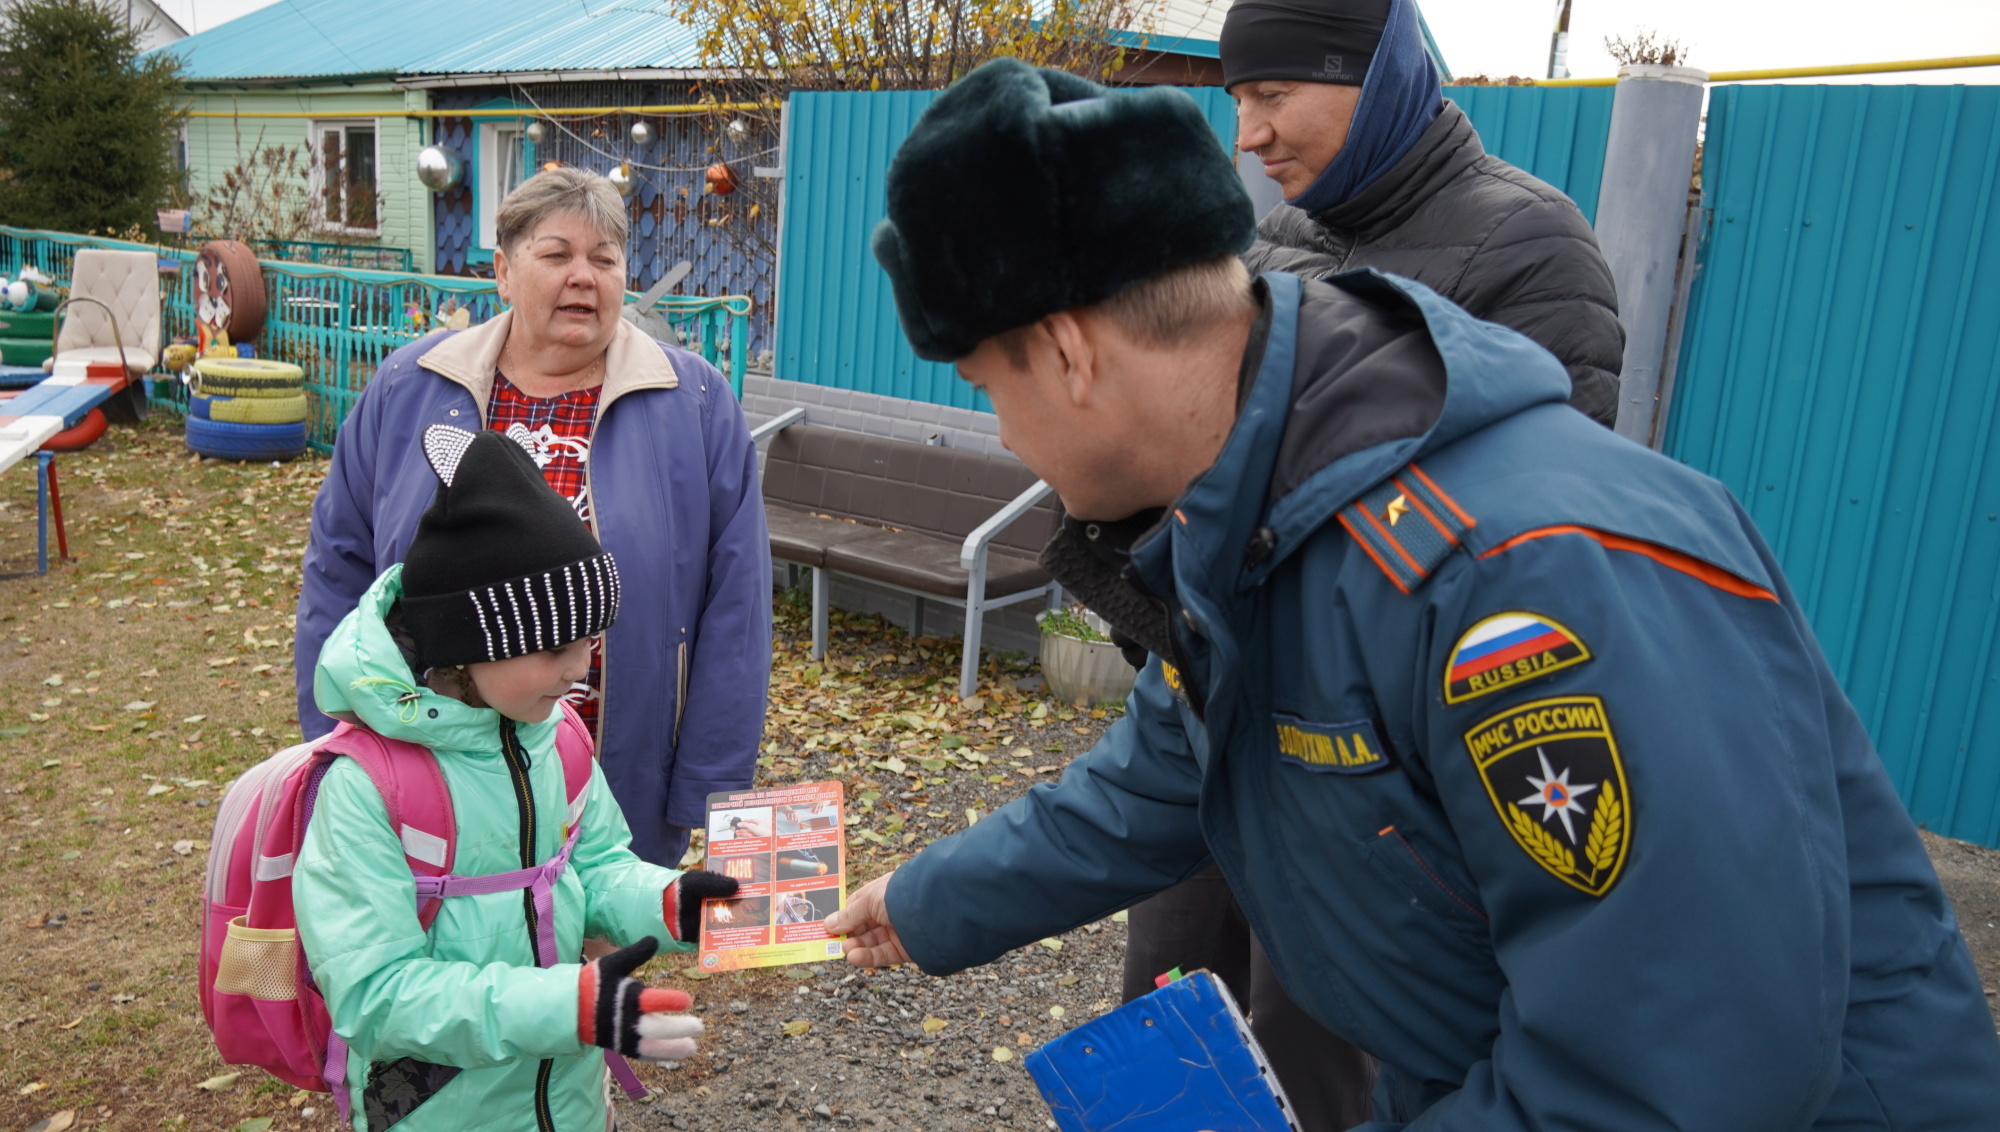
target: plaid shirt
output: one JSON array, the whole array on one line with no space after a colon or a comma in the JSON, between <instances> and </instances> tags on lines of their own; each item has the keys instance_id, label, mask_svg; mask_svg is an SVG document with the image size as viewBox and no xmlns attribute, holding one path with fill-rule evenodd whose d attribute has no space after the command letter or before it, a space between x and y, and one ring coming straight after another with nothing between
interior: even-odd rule
<instances>
[{"instance_id":1,"label":"plaid shirt","mask_svg":"<svg viewBox=\"0 0 2000 1132\"><path fill-rule=\"evenodd\" d=\"M488 428L511 435L528 449L550 486L573 504L580 518L588 522L587 464L600 390L598 386L545 398L528 397L503 375L497 373L489 407ZM594 735L597 729L601 682L601 639L593 642L591 664L586 681L566 697Z\"/></svg>"}]
</instances>

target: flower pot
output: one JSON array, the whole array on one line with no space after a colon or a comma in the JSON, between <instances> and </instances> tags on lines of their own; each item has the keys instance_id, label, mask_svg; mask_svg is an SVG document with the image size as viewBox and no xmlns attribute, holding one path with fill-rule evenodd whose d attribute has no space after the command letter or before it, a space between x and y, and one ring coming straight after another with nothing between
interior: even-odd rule
<instances>
[{"instance_id":1,"label":"flower pot","mask_svg":"<svg viewBox=\"0 0 2000 1132\"><path fill-rule=\"evenodd\" d=\"M1043 635L1040 661L1048 688L1058 701L1080 706L1123 702L1133 688L1137 673L1126 661L1121 650L1107 641L1087 641L1049 631Z\"/></svg>"}]
</instances>

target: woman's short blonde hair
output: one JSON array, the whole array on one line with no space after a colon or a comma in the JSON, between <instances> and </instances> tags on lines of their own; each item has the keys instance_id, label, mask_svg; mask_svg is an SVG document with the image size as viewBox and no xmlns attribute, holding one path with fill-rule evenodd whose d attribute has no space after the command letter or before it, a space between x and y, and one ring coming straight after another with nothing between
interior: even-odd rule
<instances>
[{"instance_id":1,"label":"woman's short blonde hair","mask_svg":"<svg viewBox=\"0 0 2000 1132\"><path fill-rule=\"evenodd\" d=\"M496 216L496 237L500 250L509 253L543 221L554 214L568 213L583 217L596 231L618 245L622 254L629 237L630 223L624 201L606 178L586 170L566 167L544 171L525 180L503 200Z\"/></svg>"}]
</instances>

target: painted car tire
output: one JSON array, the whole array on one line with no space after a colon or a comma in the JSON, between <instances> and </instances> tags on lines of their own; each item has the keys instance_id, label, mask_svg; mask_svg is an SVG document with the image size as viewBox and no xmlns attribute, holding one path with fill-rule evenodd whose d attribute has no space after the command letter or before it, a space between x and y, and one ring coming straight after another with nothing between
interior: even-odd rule
<instances>
[{"instance_id":1,"label":"painted car tire","mask_svg":"<svg viewBox=\"0 0 2000 1132\"><path fill-rule=\"evenodd\" d=\"M301 455L306 449L306 425L304 421L288 424L254 424L207 420L190 415L186 421L186 446L198 455L246 461L285 460Z\"/></svg>"},{"instance_id":2,"label":"painted car tire","mask_svg":"<svg viewBox=\"0 0 2000 1132\"><path fill-rule=\"evenodd\" d=\"M0 309L0 336L15 339L39 338L45 345L53 339L56 327L56 317L53 313L36 311L24 312Z\"/></svg>"},{"instance_id":3,"label":"painted car tire","mask_svg":"<svg viewBox=\"0 0 2000 1132\"><path fill-rule=\"evenodd\" d=\"M79 424L57 434L43 444L41 451L63 453L80 451L87 448L102 436L107 429L108 423L105 413L100 408L92 408Z\"/></svg>"},{"instance_id":4,"label":"painted car tire","mask_svg":"<svg viewBox=\"0 0 2000 1132\"><path fill-rule=\"evenodd\" d=\"M37 366L51 356L51 342L48 335L33 338L23 337L0 337L0 364Z\"/></svg>"},{"instance_id":5,"label":"painted car tire","mask_svg":"<svg viewBox=\"0 0 2000 1132\"><path fill-rule=\"evenodd\" d=\"M202 358L195 361L196 391L213 396L284 398L301 394L303 385L303 371L296 365L264 359Z\"/></svg>"},{"instance_id":6,"label":"painted car tire","mask_svg":"<svg viewBox=\"0 0 2000 1132\"><path fill-rule=\"evenodd\" d=\"M264 358L241 358L216 357L197 359L195 369L205 377L234 378L284 378L300 383L304 376L303 370L295 364Z\"/></svg>"},{"instance_id":7,"label":"painted car tire","mask_svg":"<svg viewBox=\"0 0 2000 1132\"><path fill-rule=\"evenodd\" d=\"M231 240L212 240L203 245L196 259L193 292L197 321L205 321L218 303L227 307L227 316L217 320L231 342L249 342L264 329L267 311L264 276L254 253L246 244Z\"/></svg>"},{"instance_id":8,"label":"painted car tire","mask_svg":"<svg viewBox=\"0 0 2000 1132\"><path fill-rule=\"evenodd\" d=\"M307 420L310 408L303 393L291 396L234 397L195 393L190 397L190 414L201 419L234 423L267 424L288 424Z\"/></svg>"}]
</instances>

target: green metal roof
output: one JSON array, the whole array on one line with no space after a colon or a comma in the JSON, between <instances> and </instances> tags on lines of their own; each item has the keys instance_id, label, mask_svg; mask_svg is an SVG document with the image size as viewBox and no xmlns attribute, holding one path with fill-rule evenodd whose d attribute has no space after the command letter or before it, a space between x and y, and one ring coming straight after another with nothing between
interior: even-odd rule
<instances>
[{"instance_id":1,"label":"green metal roof","mask_svg":"<svg viewBox=\"0 0 2000 1132\"><path fill-rule=\"evenodd\" d=\"M158 50L182 57L193 82L366 76L645 69L692 70L698 67L697 33L678 18L683 6L664 0L282 0Z\"/></svg>"}]
</instances>

